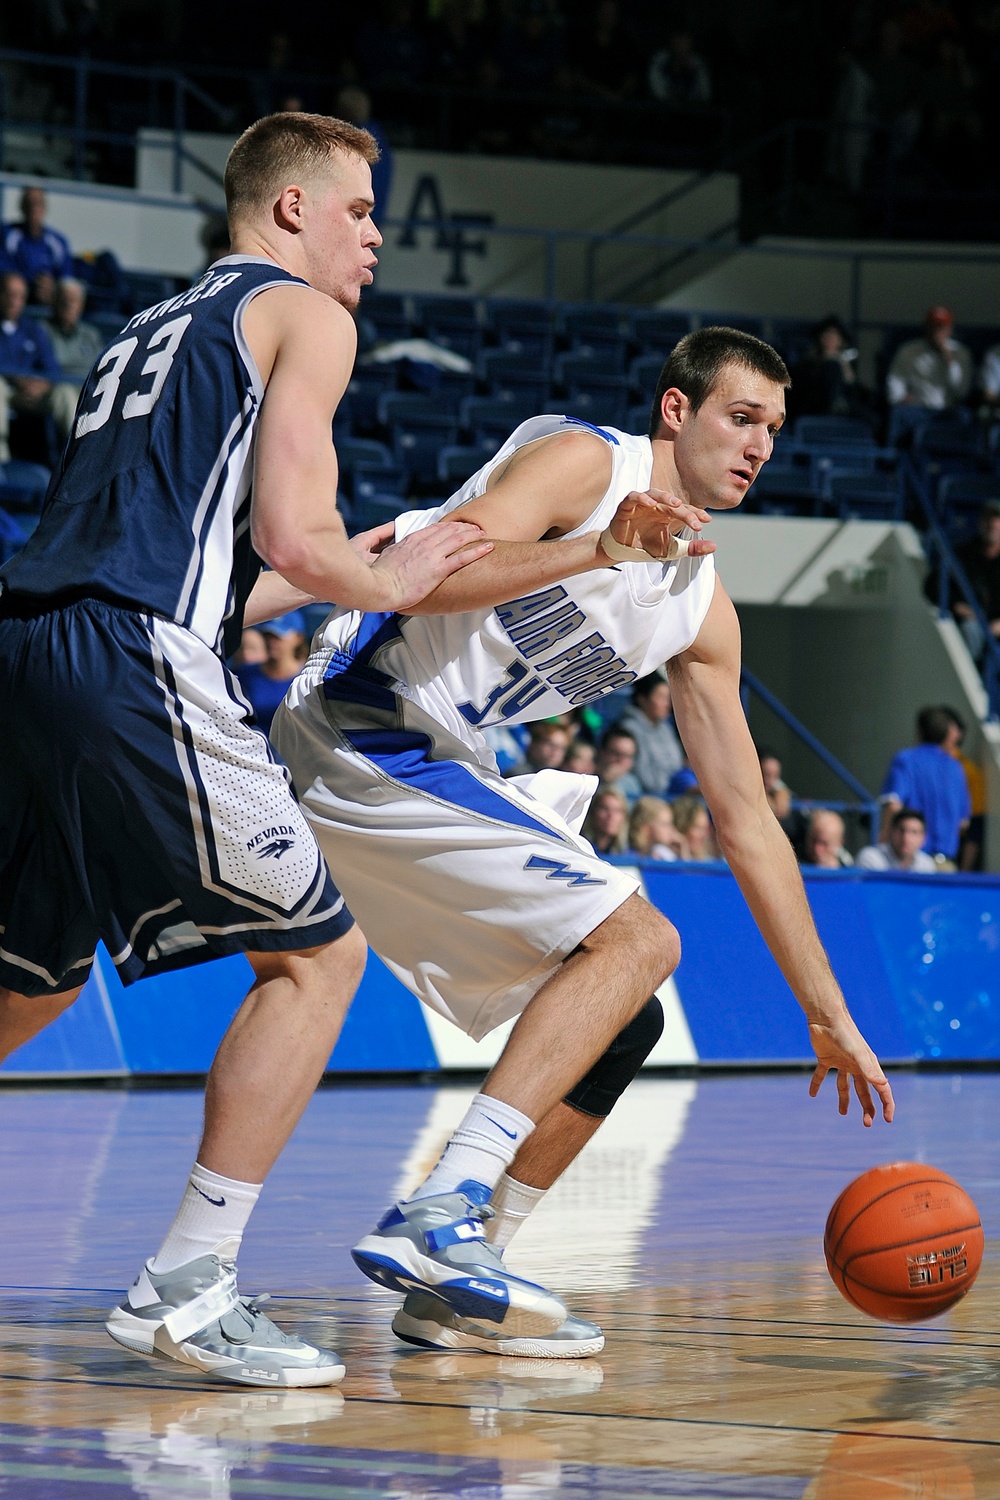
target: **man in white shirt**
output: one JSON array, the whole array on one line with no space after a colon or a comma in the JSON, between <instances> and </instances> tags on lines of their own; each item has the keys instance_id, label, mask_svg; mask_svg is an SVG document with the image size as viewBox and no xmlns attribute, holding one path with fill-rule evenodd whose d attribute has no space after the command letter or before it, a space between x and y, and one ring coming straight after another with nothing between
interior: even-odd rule
<instances>
[{"instance_id":1,"label":"man in white shirt","mask_svg":"<svg viewBox=\"0 0 1000 1500\"><path fill-rule=\"evenodd\" d=\"M973 362L969 349L953 337L954 319L950 309L934 305L925 316L925 336L902 344L894 356L887 379L887 396L891 406L909 405L932 411L940 411L956 406L967 397L972 386Z\"/></svg>"},{"instance_id":2,"label":"man in white shirt","mask_svg":"<svg viewBox=\"0 0 1000 1500\"><path fill-rule=\"evenodd\" d=\"M934 873L937 869L934 859L922 848L926 835L926 824L923 815L915 809L904 807L895 812L889 823L886 841L863 848L857 856L856 864L858 868L870 870L903 870L918 873Z\"/></svg>"}]
</instances>

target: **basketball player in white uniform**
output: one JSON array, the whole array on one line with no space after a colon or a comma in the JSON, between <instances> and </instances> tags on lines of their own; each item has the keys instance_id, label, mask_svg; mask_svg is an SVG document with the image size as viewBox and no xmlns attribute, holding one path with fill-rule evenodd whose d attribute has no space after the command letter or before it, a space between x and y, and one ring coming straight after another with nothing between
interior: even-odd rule
<instances>
[{"instance_id":1,"label":"basketball player in white uniform","mask_svg":"<svg viewBox=\"0 0 1000 1500\"><path fill-rule=\"evenodd\" d=\"M662 373L648 439L556 417L533 418L443 507L397 519L396 537L449 514L475 520L491 536L517 544L600 535L606 567L529 589L506 583L496 558L468 566L407 613L334 612L273 724L273 740L292 772L303 807L370 944L411 991L475 1038L519 1015L505 1050L436 1167L412 1200L392 1208L353 1253L366 1274L409 1295L393 1326L403 1338L434 1347L572 1356L601 1348L601 1330L568 1316L559 1299L489 1262L489 1242L499 1247L589 1138L651 1049L663 1020L653 993L681 956L674 927L639 896L632 876L599 860L577 831L595 781L550 770L518 783L502 780L481 731L491 725L538 719L589 701L667 663L678 726L714 819L722 850L805 1015L818 1061L810 1091L836 1070L842 1114L854 1083L866 1126L875 1119L874 1089L890 1121L894 1102L883 1072L852 1020L816 933L792 850L768 807L739 695L740 652L737 620L706 545L685 534L667 562L630 547L616 512L624 499L680 502L674 530L709 519L700 506L735 507L768 457L784 414L785 366L770 346L732 329L706 329L681 341ZM481 575L489 565L495 606L484 609Z\"/></svg>"}]
</instances>

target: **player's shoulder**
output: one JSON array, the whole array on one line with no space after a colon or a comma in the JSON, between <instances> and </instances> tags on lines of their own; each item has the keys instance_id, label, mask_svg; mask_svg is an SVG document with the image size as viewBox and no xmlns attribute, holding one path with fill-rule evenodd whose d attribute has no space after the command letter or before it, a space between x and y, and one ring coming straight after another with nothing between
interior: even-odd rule
<instances>
[{"instance_id":1,"label":"player's shoulder","mask_svg":"<svg viewBox=\"0 0 1000 1500\"><path fill-rule=\"evenodd\" d=\"M355 344L357 335L353 317L347 309L327 295L301 281L287 281L264 287L253 298L247 313L259 324L271 326L279 337L303 335L345 337Z\"/></svg>"}]
</instances>

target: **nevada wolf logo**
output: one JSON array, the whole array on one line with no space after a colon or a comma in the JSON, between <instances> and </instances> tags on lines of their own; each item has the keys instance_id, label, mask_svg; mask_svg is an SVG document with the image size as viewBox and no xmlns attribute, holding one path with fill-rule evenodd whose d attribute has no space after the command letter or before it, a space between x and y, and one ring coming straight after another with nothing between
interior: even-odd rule
<instances>
[{"instance_id":1,"label":"nevada wolf logo","mask_svg":"<svg viewBox=\"0 0 1000 1500\"><path fill-rule=\"evenodd\" d=\"M282 855L294 846L294 840L289 838L275 838L256 853L259 860L268 857L280 859Z\"/></svg>"}]
</instances>

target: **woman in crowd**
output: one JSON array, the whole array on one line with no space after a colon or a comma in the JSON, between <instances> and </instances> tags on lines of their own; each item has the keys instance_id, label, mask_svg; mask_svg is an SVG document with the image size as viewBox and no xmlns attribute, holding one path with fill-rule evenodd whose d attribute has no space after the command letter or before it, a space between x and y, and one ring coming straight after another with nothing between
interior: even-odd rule
<instances>
[{"instance_id":1,"label":"woman in crowd","mask_svg":"<svg viewBox=\"0 0 1000 1500\"><path fill-rule=\"evenodd\" d=\"M673 817L675 826L682 839L683 849L680 858L692 861L704 861L718 858L711 821L704 803L697 797L685 796L677 799L673 805Z\"/></svg>"},{"instance_id":2,"label":"woman in crowd","mask_svg":"<svg viewBox=\"0 0 1000 1500\"><path fill-rule=\"evenodd\" d=\"M589 840L598 854L615 855L627 852L629 810L627 801L622 793L611 787L599 787L593 798L581 831L583 837Z\"/></svg>"},{"instance_id":3,"label":"woman in crowd","mask_svg":"<svg viewBox=\"0 0 1000 1500\"><path fill-rule=\"evenodd\" d=\"M679 857L681 840L675 825L671 806L665 799L645 794L637 800L632 810L629 823L629 847L635 853L646 858L673 861Z\"/></svg>"}]
</instances>

